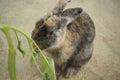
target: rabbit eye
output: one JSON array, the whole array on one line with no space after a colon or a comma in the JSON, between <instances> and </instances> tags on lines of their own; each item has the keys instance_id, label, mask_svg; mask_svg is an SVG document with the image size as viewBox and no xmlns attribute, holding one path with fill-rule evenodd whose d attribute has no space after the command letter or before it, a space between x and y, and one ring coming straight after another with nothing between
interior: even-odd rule
<instances>
[{"instance_id":1,"label":"rabbit eye","mask_svg":"<svg viewBox=\"0 0 120 80\"><path fill-rule=\"evenodd\" d=\"M38 33L38 36L45 37L47 33L47 28L46 27L42 27Z\"/></svg>"}]
</instances>

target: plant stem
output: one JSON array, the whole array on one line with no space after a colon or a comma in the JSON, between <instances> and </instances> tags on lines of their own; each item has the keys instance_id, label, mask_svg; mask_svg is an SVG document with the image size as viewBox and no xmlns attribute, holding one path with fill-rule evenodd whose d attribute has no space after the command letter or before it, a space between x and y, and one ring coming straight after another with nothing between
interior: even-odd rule
<instances>
[{"instance_id":1,"label":"plant stem","mask_svg":"<svg viewBox=\"0 0 120 80\"><path fill-rule=\"evenodd\" d=\"M27 38L30 50L32 53L32 58L34 62L34 63L36 66L36 67L42 76L43 76L43 72L39 69L39 66L36 61L33 54L34 52L33 48L32 47L31 41L28 39Z\"/></svg>"},{"instance_id":2,"label":"plant stem","mask_svg":"<svg viewBox=\"0 0 120 80\"><path fill-rule=\"evenodd\" d=\"M16 80L16 72L15 59L15 53L16 55L14 48L14 44L13 46L12 40L10 34L7 29L2 29L2 30L4 33L7 39L8 44L9 48L9 52L8 63L8 67L10 78L10 80Z\"/></svg>"}]
</instances>

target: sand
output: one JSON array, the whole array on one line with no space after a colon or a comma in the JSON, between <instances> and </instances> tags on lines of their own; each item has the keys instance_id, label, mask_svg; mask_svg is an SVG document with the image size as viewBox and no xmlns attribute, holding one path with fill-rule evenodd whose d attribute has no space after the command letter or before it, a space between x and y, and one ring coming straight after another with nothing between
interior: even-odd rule
<instances>
[{"instance_id":1,"label":"sand","mask_svg":"<svg viewBox=\"0 0 120 80\"><path fill-rule=\"evenodd\" d=\"M96 37L94 43L94 50L93 55L91 59L81 70L78 74L70 79L68 80L80 80L83 76L84 80L120 80L120 0L72 0L72 2L66 6L68 7L66 8L75 7L82 7L84 11L85 11L90 15L93 20L95 24L96 30ZM31 33L34 27L36 21L49 12L53 7L57 1L58 0L0 0L0 23L8 24L16 26L24 31L29 35L31 35ZM24 58L17 50L16 60L17 74L17 80L40 80L40 76L35 67L31 64L29 60L30 58L30 54L28 49L27 48L27 44L25 40L22 36L21 38L28 53ZM0 80L10 80L9 77L7 66L8 51L6 50L8 49L4 34L0 31ZM16 39L13 34L13 39L16 46Z\"/></svg>"}]
</instances>

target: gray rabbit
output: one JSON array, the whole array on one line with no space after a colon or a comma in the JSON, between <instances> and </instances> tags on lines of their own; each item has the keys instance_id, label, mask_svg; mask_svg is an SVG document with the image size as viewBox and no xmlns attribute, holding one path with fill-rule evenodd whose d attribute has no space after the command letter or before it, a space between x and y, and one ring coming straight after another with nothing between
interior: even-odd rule
<instances>
[{"instance_id":1,"label":"gray rabbit","mask_svg":"<svg viewBox=\"0 0 120 80\"><path fill-rule=\"evenodd\" d=\"M89 15L80 8L72 8L64 10L64 8L69 1L70 3L70 0L59 0L58 4L55 7L51 13L52 14L47 15L41 19L37 22L35 28L32 33L32 37L37 44L43 52L43 53L49 57L53 58L55 62L56 73L58 80L60 75L61 76L68 78L77 73L82 66L89 61L92 55L93 49L93 43L95 35L95 29L94 24Z\"/></svg>"}]
</instances>

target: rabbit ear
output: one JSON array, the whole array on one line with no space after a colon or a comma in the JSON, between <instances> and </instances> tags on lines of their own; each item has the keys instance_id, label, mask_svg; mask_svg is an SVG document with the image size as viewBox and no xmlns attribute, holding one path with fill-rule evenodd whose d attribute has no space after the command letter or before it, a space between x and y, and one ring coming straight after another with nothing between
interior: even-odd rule
<instances>
[{"instance_id":1,"label":"rabbit ear","mask_svg":"<svg viewBox=\"0 0 120 80\"><path fill-rule=\"evenodd\" d=\"M55 7L54 8L51 13L48 13L48 14L44 16L44 21L46 21L46 24L50 26L51 25L53 24L49 23L49 21L47 21L48 19L55 15L56 16L58 17L61 16L61 15L63 11L63 10L67 4L68 3L72 1L70 0L59 0Z\"/></svg>"},{"instance_id":2,"label":"rabbit ear","mask_svg":"<svg viewBox=\"0 0 120 80\"><path fill-rule=\"evenodd\" d=\"M66 26L67 25L69 24L77 18L83 10L80 8L71 8L69 9L68 9L64 11L63 12L61 15L63 17L67 20Z\"/></svg>"},{"instance_id":3,"label":"rabbit ear","mask_svg":"<svg viewBox=\"0 0 120 80\"><path fill-rule=\"evenodd\" d=\"M62 16L67 17L74 18L78 17L83 10L81 9L83 8L71 8L69 9L68 9L64 11L63 10Z\"/></svg>"},{"instance_id":4,"label":"rabbit ear","mask_svg":"<svg viewBox=\"0 0 120 80\"><path fill-rule=\"evenodd\" d=\"M59 1L56 5L52 11L53 14L58 14L62 13L63 10L67 4L68 3L72 1L70 0L59 0Z\"/></svg>"}]
</instances>

